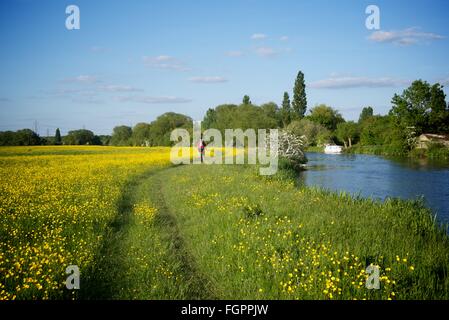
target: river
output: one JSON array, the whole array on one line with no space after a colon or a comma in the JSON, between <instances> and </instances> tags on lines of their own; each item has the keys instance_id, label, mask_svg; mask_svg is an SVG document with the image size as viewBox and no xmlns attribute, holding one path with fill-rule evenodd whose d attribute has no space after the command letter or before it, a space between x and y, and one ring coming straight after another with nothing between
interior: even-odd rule
<instances>
[{"instance_id":1,"label":"river","mask_svg":"<svg viewBox=\"0 0 449 320\"><path fill-rule=\"evenodd\" d=\"M301 172L299 179L301 185L316 186L335 191L345 191L354 195L381 200L390 197L396 197L404 199L414 199L423 196L427 206L431 208L441 223L449 222L449 164L423 159L394 158L369 155L347 154L332 155L320 153L307 153L308 161L306 170Z\"/></svg>"}]
</instances>

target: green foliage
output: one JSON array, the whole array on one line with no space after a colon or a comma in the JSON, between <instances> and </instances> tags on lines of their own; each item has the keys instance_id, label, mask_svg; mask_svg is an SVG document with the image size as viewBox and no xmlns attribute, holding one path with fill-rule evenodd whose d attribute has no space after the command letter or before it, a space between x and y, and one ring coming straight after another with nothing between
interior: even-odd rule
<instances>
[{"instance_id":1,"label":"green foliage","mask_svg":"<svg viewBox=\"0 0 449 320\"><path fill-rule=\"evenodd\" d=\"M439 83L433 85L430 89L430 108L431 110L429 115L428 132L443 133L449 133L449 103L447 106L445 99L446 97L442 87Z\"/></svg>"},{"instance_id":2,"label":"green foliage","mask_svg":"<svg viewBox=\"0 0 449 320\"><path fill-rule=\"evenodd\" d=\"M29 129L23 129L15 132L11 131L0 132L0 146L24 146L39 145L43 142L41 138L33 131Z\"/></svg>"},{"instance_id":3,"label":"green foliage","mask_svg":"<svg viewBox=\"0 0 449 320\"><path fill-rule=\"evenodd\" d=\"M360 114L358 122L359 124L363 122L373 116L373 108L369 106L370 107L364 107L362 110L361 114Z\"/></svg>"},{"instance_id":4,"label":"green foliage","mask_svg":"<svg viewBox=\"0 0 449 320\"><path fill-rule=\"evenodd\" d=\"M271 119L269 122L270 128L272 128L274 123L276 122L275 126L277 127L282 125L282 120L280 116L280 110L277 104L273 102L269 102L261 105L260 108L262 111L265 119Z\"/></svg>"},{"instance_id":5,"label":"green foliage","mask_svg":"<svg viewBox=\"0 0 449 320\"><path fill-rule=\"evenodd\" d=\"M339 123L345 122L343 118L339 112L331 107L324 104L321 104L316 106L310 110L310 115L306 117L310 120L323 126L329 130L334 131Z\"/></svg>"},{"instance_id":6,"label":"green foliage","mask_svg":"<svg viewBox=\"0 0 449 320\"><path fill-rule=\"evenodd\" d=\"M69 131L67 136L63 137L63 144L68 145L102 145L100 140L97 136L96 137L92 131L84 129L79 129L81 130L77 130Z\"/></svg>"},{"instance_id":7,"label":"green foliage","mask_svg":"<svg viewBox=\"0 0 449 320\"><path fill-rule=\"evenodd\" d=\"M131 127L122 125L123 126L118 126L114 127L113 132L111 139L111 145L118 146L127 146L131 145L132 128Z\"/></svg>"},{"instance_id":8,"label":"green foliage","mask_svg":"<svg viewBox=\"0 0 449 320\"><path fill-rule=\"evenodd\" d=\"M180 114L172 112L168 112L160 116L154 121L150 124L149 133L149 142L151 146L170 146L174 143L170 141L170 135L173 130L177 128L184 128L190 132L192 131L193 121L190 117Z\"/></svg>"},{"instance_id":9,"label":"green foliage","mask_svg":"<svg viewBox=\"0 0 449 320\"><path fill-rule=\"evenodd\" d=\"M101 145L107 146L110 145L111 137L110 135L99 135L98 138L100 141Z\"/></svg>"},{"instance_id":10,"label":"green foliage","mask_svg":"<svg viewBox=\"0 0 449 320\"><path fill-rule=\"evenodd\" d=\"M60 130L61 129L57 128L55 133L54 144L56 145L60 145L62 144L62 140L60 132Z\"/></svg>"},{"instance_id":11,"label":"green foliage","mask_svg":"<svg viewBox=\"0 0 449 320\"><path fill-rule=\"evenodd\" d=\"M148 146L150 145L151 135L151 125L147 123L137 123L132 130L132 134L131 139L133 145L136 146Z\"/></svg>"},{"instance_id":12,"label":"green foliage","mask_svg":"<svg viewBox=\"0 0 449 320\"><path fill-rule=\"evenodd\" d=\"M322 145L331 141L332 135L330 131L320 124L312 121L306 118L300 120L296 120L292 122L287 126L286 130L298 136L305 136L307 146L313 146Z\"/></svg>"},{"instance_id":13,"label":"green foliage","mask_svg":"<svg viewBox=\"0 0 449 320\"><path fill-rule=\"evenodd\" d=\"M265 129L276 128L280 126L279 107L274 103L270 102L259 106L252 104L243 104L239 105L227 104L217 106L215 109L209 109L206 114L203 121L203 128L214 128L220 130L224 136L224 129L240 129L245 130L251 128L256 130L259 129Z\"/></svg>"},{"instance_id":14,"label":"green foliage","mask_svg":"<svg viewBox=\"0 0 449 320\"><path fill-rule=\"evenodd\" d=\"M202 126L204 129L215 128L215 127L217 123L217 117L216 110L214 109L209 108L206 113L202 122Z\"/></svg>"},{"instance_id":15,"label":"green foliage","mask_svg":"<svg viewBox=\"0 0 449 320\"><path fill-rule=\"evenodd\" d=\"M251 103L250 97L247 95L246 94L243 98L242 103L245 105L250 105Z\"/></svg>"},{"instance_id":16,"label":"green foliage","mask_svg":"<svg viewBox=\"0 0 449 320\"><path fill-rule=\"evenodd\" d=\"M293 99L292 103L294 118L299 118L299 119L303 118L306 112L307 108L306 87L304 79L304 74L300 71L299 71L296 79L295 82L293 90Z\"/></svg>"},{"instance_id":17,"label":"green foliage","mask_svg":"<svg viewBox=\"0 0 449 320\"><path fill-rule=\"evenodd\" d=\"M292 118L292 109L289 96L287 92L284 92L283 100L282 105L280 112L280 117L284 128L288 126L291 122Z\"/></svg>"},{"instance_id":18,"label":"green foliage","mask_svg":"<svg viewBox=\"0 0 449 320\"><path fill-rule=\"evenodd\" d=\"M402 128L413 127L417 135L424 133L437 133L448 132L447 123L449 119L449 111L446 105L445 99L445 95L440 84L431 85L425 81L417 80L412 83L410 87L403 91L402 95L395 94L392 100L393 107L390 111L396 122Z\"/></svg>"},{"instance_id":19,"label":"green foliage","mask_svg":"<svg viewBox=\"0 0 449 320\"><path fill-rule=\"evenodd\" d=\"M344 142L345 147L352 147L353 142L358 138L359 134L359 130L358 126L355 122L351 121L347 122L343 122L337 125L336 134L339 140Z\"/></svg>"}]
</instances>

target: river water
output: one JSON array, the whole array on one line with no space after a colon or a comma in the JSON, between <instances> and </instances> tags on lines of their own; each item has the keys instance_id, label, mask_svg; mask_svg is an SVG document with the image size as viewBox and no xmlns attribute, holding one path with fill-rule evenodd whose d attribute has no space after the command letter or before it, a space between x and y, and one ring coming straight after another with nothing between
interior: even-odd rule
<instances>
[{"instance_id":1,"label":"river water","mask_svg":"<svg viewBox=\"0 0 449 320\"><path fill-rule=\"evenodd\" d=\"M307 153L308 161L306 170L301 172L299 178L300 184L319 187L334 191L345 191L355 195L383 200L387 197L396 197L404 199L415 199L423 196L427 206L431 208L440 222L449 222L449 164L422 159L394 158L369 155L356 155L346 154L332 155L320 153Z\"/></svg>"}]
</instances>

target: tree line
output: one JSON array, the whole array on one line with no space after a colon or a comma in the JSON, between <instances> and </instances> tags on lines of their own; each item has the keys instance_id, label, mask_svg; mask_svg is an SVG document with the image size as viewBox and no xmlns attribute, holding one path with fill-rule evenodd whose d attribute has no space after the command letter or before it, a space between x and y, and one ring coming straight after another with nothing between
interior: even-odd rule
<instances>
[{"instance_id":1,"label":"tree line","mask_svg":"<svg viewBox=\"0 0 449 320\"><path fill-rule=\"evenodd\" d=\"M432 85L422 80L415 81L400 94L395 94L392 99L392 107L387 115L375 115L372 107L368 106L363 108L358 121L346 121L339 111L325 104L314 105L307 113L307 99L304 75L300 70L294 82L292 100L288 92L284 92L280 107L274 102L268 102L261 105L253 104L249 96L245 95L240 104L223 104L207 110L202 122L203 129L216 128L224 133L224 129L260 129L281 128L299 136L305 136L308 146L320 146L330 142L352 147L355 143L364 146L382 146L403 151L412 149L410 137L415 137L422 133L449 133L449 108L442 86L438 83ZM123 125L114 127L111 135L96 136L92 131L83 129L70 131L63 138L58 128L54 137L40 137L30 129L25 129L14 132L0 132L0 145L37 145L41 144L62 145L162 146L171 146L170 133L177 128L192 130L193 120L188 116L168 111L149 123L141 122L132 127Z\"/></svg>"}]
</instances>

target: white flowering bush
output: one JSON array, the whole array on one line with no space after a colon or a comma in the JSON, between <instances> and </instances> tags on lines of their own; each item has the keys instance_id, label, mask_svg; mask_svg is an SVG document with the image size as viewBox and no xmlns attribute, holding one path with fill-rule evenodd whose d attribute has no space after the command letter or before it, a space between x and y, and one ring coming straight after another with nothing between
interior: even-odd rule
<instances>
[{"instance_id":1,"label":"white flowering bush","mask_svg":"<svg viewBox=\"0 0 449 320\"><path fill-rule=\"evenodd\" d=\"M297 170L301 168L307 162L307 158L304 152L305 145L306 147L305 136L300 137L290 132L282 130L283 131L279 131L278 140L278 155L281 162L281 167L284 162L289 166ZM270 142L268 136L266 140L266 145L269 146Z\"/></svg>"}]
</instances>

